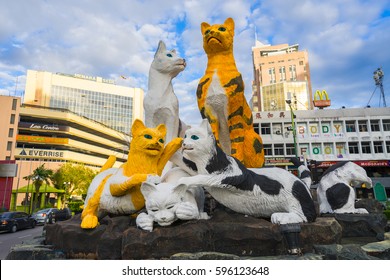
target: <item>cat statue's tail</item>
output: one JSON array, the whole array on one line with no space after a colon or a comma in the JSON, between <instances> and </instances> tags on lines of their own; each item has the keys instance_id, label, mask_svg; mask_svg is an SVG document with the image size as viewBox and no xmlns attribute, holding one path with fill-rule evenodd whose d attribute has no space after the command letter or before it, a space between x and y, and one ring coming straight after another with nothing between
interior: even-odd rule
<instances>
[{"instance_id":1,"label":"cat statue's tail","mask_svg":"<svg viewBox=\"0 0 390 280\"><path fill-rule=\"evenodd\" d=\"M301 162L299 157L295 157L290 159L290 162L292 162L294 166L298 168L298 176L304 183L308 189L309 190L312 183L311 171L308 168L305 164Z\"/></svg>"}]
</instances>

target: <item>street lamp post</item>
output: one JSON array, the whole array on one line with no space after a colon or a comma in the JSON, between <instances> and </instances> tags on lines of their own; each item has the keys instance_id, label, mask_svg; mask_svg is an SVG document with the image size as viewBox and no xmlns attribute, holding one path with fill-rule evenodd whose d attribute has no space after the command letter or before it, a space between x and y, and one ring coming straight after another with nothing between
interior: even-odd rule
<instances>
[{"instance_id":1,"label":"street lamp post","mask_svg":"<svg viewBox=\"0 0 390 280\"><path fill-rule=\"evenodd\" d=\"M292 103L291 98L291 94L289 91L287 94L286 104L287 103L290 109L292 125L292 129L294 145L295 156L298 157L298 152L297 145L296 134L295 117L291 103Z\"/></svg>"}]
</instances>

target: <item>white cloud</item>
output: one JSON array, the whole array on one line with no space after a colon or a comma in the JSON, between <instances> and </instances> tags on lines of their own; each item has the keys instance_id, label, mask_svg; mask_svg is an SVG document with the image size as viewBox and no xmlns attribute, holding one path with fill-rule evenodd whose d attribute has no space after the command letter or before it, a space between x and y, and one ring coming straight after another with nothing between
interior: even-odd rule
<instances>
[{"instance_id":1,"label":"white cloud","mask_svg":"<svg viewBox=\"0 0 390 280\"><path fill-rule=\"evenodd\" d=\"M265 1L214 0L174 0L126 1L114 0L109 2L88 0L48 1L40 0L30 1L14 0L3 3L0 13L2 20L0 27L0 94L13 93L16 76L24 76L27 69L69 73L80 73L111 78L124 85L143 88L147 92L148 71L159 40L164 40L169 48L175 48L187 61L187 69L174 79L174 86L179 99L181 117L188 123L196 124L200 116L196 102L196 87L206 68L207 58L203 51L200 24L205 21L211 24L222 23L228 17L234 18L236 26L234 48L237 67L243 76L246 88L246 95L249 100L253 75L251 48L254 44L255 31L260 42L275 44L299 44L301 49L308 49L313 90L326 88L336 107L342 104L348 107L365 106L374 87L371 73L381 65L386 73L390 67L390 54L386 48L390 43L390 19L379 15L390 8L387 0L367 1L360 0L330 1L310 0L298 2L282 0ZM385 89L390 87L389 82L385 79ZM120 80L121 75L128 76L127 80Z\"/></svg>"}]
</instances>

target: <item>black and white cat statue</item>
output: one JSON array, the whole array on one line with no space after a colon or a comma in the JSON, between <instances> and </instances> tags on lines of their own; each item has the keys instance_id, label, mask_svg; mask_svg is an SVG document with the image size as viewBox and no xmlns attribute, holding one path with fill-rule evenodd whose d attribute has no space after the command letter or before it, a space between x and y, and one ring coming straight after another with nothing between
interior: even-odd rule
<instances>
[{"instance_id":1,"label":"black and white cat statue","mask_svg":"<svg viewBox=\"0 0 390 280\"><path fill-rule=\"evenodd\" d=\"M181 151L182 161L181 167L185 169L192 176L180 178L177 184L183 184L191 186L201 186L206 189L215 200L236 212L256 217L270 218L273 224L285 224L307 222L314 222L316 218L315 206L309 190L311 179L302 180L282 168L270 168L248 169L235 158L224 153L218 146L208 121L204 119L199 127L192 127L186 131Z\"/></svg>"},{"instance_id":2,"label":"black and white cat statue","mask_svg":"<svg viewBox=\"0 0 390 280\"><path fill-rule=\"evenodd\" d=\"M363 208L355 208L355 200L356 196L355 191L351 185L365 184L366 188L372 188L372 180L367 175L366 171L360 166L352 162L341 162L332 166L326 170L321 179L317 189L317 196L319 204L320 214L329 213L347 213L368 214L367 210Z\"/></svg>"}]
</instances>

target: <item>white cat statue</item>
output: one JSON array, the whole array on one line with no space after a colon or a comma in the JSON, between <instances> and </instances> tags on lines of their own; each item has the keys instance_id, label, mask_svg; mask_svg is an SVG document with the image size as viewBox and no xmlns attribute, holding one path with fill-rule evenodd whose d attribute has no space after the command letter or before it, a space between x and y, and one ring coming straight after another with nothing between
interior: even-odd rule
<instances>
[{"instance_id":1,"label":"white cat statue","mask_svg":"<svg viewBox=\"0 0 390 280\"><path fill-rule=\"evenodd\" d=\"M350 186L364 183L367 188L372 188L372 181L367 175L366 171L360 166L352 162L340 162L328 168L321 179L317 189L317 195L321 214L326 213L349 213L368 214L367 210L363 208L355 208L355 199L356 195L354 189Z\"/></svg>"},{"instance_id":2,"label":"white cat statue","mask_svg":"<svg viewBox=\"0 0 390 280\"><path fill-rule=\"evenodd\" d=\"M247 169L243 164L233 157L225 154L217 144L208 122L205 118L199 127L192 127L186 131L181 151L183 162L187 167L189 174L196 172L195 176L179 178L177 185L203 186L215 200L236 212L256 217L270 218L273 224L282 224L308 222L313 222L316 218L315 206L308 187L305 182L284 169L278 168L271 168Z\"/></svg>"},{"instance_id":3,"label":"white cat statue","mask_svg":"<svg viewBox=\"0 0 390 280\"><path fill-rule=\"evenodd\" d=\"M159 44L149 71L149 76L148 91L144 99L145 119L145 123L147 127L154 127L164 123L167 129L166 140L167 143L180 135L180 131L184 130L186 126L179 118L179 108L178 99L174 92L172 84L172 79L176 77L179 73L185 69L186 65L185 59L178 56L175 50L167 50L164 42L159 40Z\"/></svg>"},{"instance_id":4,"label":"white cat statue","mask_svg":"<svg viewBox=\"0 0 390 280\"><path fill-rule=\"evenodd\" d=\"M208 213L203 212L204 196L203 188L191 188L186 185L176 185L175 183L165 182L155 184L150 180L149 180L141 184L141 191L145 199L145 205L147 213L141 213L137 216L136 221L137 226L143 230L152 231L155 222L162 226L168 226L179 219L182 220L205 219L209 219Z\"/></svg>"}]
</instances>

